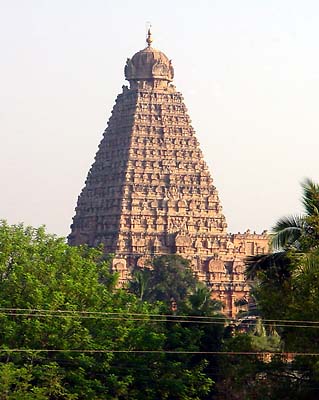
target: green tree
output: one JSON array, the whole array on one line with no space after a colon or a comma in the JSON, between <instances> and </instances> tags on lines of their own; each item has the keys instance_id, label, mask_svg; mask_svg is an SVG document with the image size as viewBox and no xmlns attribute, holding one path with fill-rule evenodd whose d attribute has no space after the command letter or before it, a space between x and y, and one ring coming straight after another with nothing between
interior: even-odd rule
<instances>
[{"instance_id":1,"label":"green tree","mask_svg":"<svg viewBox=\"0 0 319 400\"><path fill-rule=\"evenodd\" d=\"M267 385L267 397L262 396L260 390L257 391L259 397L253 397L261 400L265 398L274 399L280 398L297 400L301 399L314 400L319 396L319 345L319 334L318 330L319 312L319 249L315 247L297 256L293 255L290 259L290 273L279 286L278 281L269 279L269 274L258 272L258 279L255 283L253 289L261 314L266 321L272 320L280 337L281 345L280 349L292 355L289 361L276 357L273 361L260 366L256 369L252 368L253 373L262 371L263 380ZM256 339L259 345L264 341L261 337ZM274 351L274 349L265 347L264 350Z\"/></svg>"},{"instance_id":2,"label":"green tree","mask_svg":"<svg viewBox=\"0 0 319 400\"><path fill-rule=\"evenodd\" d=\"M197 281L191 269L188 261L177 255L168 255L155 258L147 268L134 270L133 279L129 286L140 298L143 291L143 298L155 303L162 300L166 306L162 311L173 315L167 322L167 332L166 349L170 351L179 351L194 352L199 354L171 354L169 358L174 363L181 363L192 369L200 365L205 376L210 378L212 383L218 376L216 356L208 353L220 351L223 337L225 317L221 315L221 303L212 299L211 290L204 284ZM210 398L209 395L200 398Z\"/></svg>"},{"instance_id":3,"label":"green tree","mask_svg":"<svg viewBox=\"0 0 319 400\"><path fill-rule=\"evenodd\" d=\"M171 357L166 352L170 338L169 324L165 316L154 319L153 315L158 315L163 307L160 303L146 303L125 290L116 289L116 279L109 272L111 260L102 258L102 251L84 246L70 247L60 238L46 234L43 228L36 229L22 225L10 226L2 221L0 228L0 399L106 399L129 400L142 399L200 399L211 390L212 381L204 372L205 365L199 362L191 365ZM182 328L181 334L186 336Z\"/></svg>"},{"instance_id":4,"label":"green tree","mask_svg":"<svg viewBox=\"0 0 319 400\"><path fill-rule=\"evenodd\" d=\"M176 303L178 308L196 288L197 282L190 267L190 262L178 255L164 255L162 256L156 257L151 261L150 265L143 269L137 268L133 273L133 279L129 287L132 292L146 300L151 302L162 301L169 305L173 299Z\"/></svg>"},{"instance_id":5,"label":"green tree","mask_svg":"<svg viewBox=\"0 0 319 400\"><path fill-rule=\"evenodd\" d=\"M261 376L267 391L262 391L258 384L252 386L252 392L245 398L268 399L317 399L319 394L319 376L318 371L319 357L314 354L319 353L319 339L317 327L319 303L319 288L318 284L319 270L319 251L318 247L319 233L319 185L308 179L302 183L304 214L300 216L282 218L275 225L273 229L272 245L275 252L267 255L254 256L247 260L247 276L253 280L252 287L252 292L257 304L260 314L265 320L271 321L280 337L281 349L292 354L299 353L310 353L315 355L296 355L289 361L279 357L273 357L271 362L263 363L251 363L251 371L247 378L253 381L257 376ZM273 350L263 336L257 336L249 339L251 349L257 344L262 348Z\"/></svg>"},{"instance_id":6,"label":"green tree","mask_svg":"<svg viewBox=\"0 0 319 400\"><path fill-rule=\"evenodd\" d=\"M304 214L297 216L290 216L279 219L273 228L272 244L274 249L286 249L290 247L294 248L298 250L305 251L317 246L319 238L319 185L311 180L306 178L305 181L301 184L303 191L302 202L304 209Z\"/></svg>"},{"instance_id":7,"label":"green tree","mask_svg":"<svg viewBox=\"0 0 319 400\"><path fill-rule=\"evenodd\" d=\"M290 276L292 258L298 258L300 254L308 251L318 246L319 236L319 185L309 179L305 179L301 185L303 190L302 202L304 209L304 214L297 216L287 216L278 220L272 229L271 240L272 252L268 254L248 257L246 261L246 274L249 279L255 279L260 271L264 276L268 275L269 279L278 279L279 284Z\"/></svg>"}]
</instances>

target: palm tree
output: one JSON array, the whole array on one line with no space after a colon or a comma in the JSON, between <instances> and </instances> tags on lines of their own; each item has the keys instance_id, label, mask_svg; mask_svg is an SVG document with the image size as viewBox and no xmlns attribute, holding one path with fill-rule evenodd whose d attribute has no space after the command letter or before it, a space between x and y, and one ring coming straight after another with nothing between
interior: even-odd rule
<instances>
[{"instance_id":1,"label":"palm tree","mask_svg":"<svg viewBox=\"0 0 319 400\"><path fill-rule=\"evenodd\" d=\"M267 278L275 281L280 285L285 279L290 278L292 254L295 258L300 256L300 254L317 247L319 243L319 185L315 183L310 179L305 179L301 185L303 190L302 203L304 207L304 214L296 216L289 216L279 219L272 229L271 245L273 250L270 254L248 257L246 261L246 274L249 279L254 279L258 272L263 272Z\"/></svg>"},{"instance_id":2,"label":"palm tree","mask_svg":"<svg viewBox=\"0 0 319 400\"><path fill-rule=\"evenodd\" d=\"M133 293L142 301L148 300L150 293L151 288L150 287L151 271L147 268L138 268L133 271L133 274L132 279L129 283L129 291Z\"/></svg>"},{"instance_id":3,"label":"palm tree","mask_svg":"<svg viewBox=\"0 0 319 400\"><path fill-rule=\"evenodd\" d=\"M299 216L290 216L279 219L273 228L272 246L274 250L283 249L294 248L299 251L305 251L317 246L319 237L319 232L318 228L319 222L319 185L309 179L305 179L305 181L301 184L303 191L302 203L304 207L305 213Z\"/></svg>"},{"instance_id":4,"label":"palm tree","mask_svg":"<svg viewBox=\"0 0 319 400\"><path fill-rule=\"evenodd\" d=\"M212 299L212 291L205 285L201 283L198 283L195 288L193 292L189 296L188 300L191 307L194 315L203 315L208 316L216 314L221 312L222 304L220 301Z\"/></svg>"}]
</instances>

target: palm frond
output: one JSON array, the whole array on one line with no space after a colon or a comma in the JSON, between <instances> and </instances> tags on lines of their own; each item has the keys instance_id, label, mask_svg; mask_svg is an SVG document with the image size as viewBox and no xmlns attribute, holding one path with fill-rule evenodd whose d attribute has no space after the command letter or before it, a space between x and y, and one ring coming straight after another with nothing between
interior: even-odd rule
<instances>
[{"instance_id":1,"label":"palm frond","mask_svg":"<svg viewBox=\"0 0 319 400\"><path fill-rule=\"evenodd\" d=\"M303 191L302 202L305 209L307 215L310 216L319 215L319 185L313 182L311 179L307 178L301 184Z\"/></svg>"},{"instance_id":2,"label":"palm frond","mask_svg":"<svg viewBox=\"0 0 319 400\"><path fill-rule=\"evenodd\" d=\"M279 250L284 249L292 245L296 244L302 233L305 227L305 220L303 216L287 216L287 217L280 218L272 229L273 234L271 240L272 245L275 250Z\"/></svg>"},{"instance_id":3,"label":"palm frond","mask_svg":"<svg viewBox=\"0 0 319 400\"><path fill-rule=\"evenodd\" d=\"M319 271L318 258L318 253L315 253L311 252L309 253L304 255L304 256L300 261L297 266L294 270L294 272L293 276L298 279L302 279L303 282L310 278L313 282L318 280Z\"/></svg>"},{"instance_id":4,"label":"palm frond","mask_svg":"<svg viewBox=\"0 0 319 400\"><path fill-rule=\"evenodd\" d=\"M264 254L252 256L247 257L245 261L246 270L245 271L246 277L249 279L255 279L259 271L260 272L265 272L275 266L282 266L287 264L288 262L287 252L285 251L278 252L269 254Z\"/></svg>"},{"instance_id":5,"label":"palm frond","mask_svg":"<svg viewBox=\"0 0 319 400\"><path fill-rule=\"evenodd\" d=\"M301 230L304 226L304 216L293 215L291 216L287 216L279 219L276 223L272 229L272 230L275 234L284 229L292 227L301 228Z\"/></svg>"}]
</instances>

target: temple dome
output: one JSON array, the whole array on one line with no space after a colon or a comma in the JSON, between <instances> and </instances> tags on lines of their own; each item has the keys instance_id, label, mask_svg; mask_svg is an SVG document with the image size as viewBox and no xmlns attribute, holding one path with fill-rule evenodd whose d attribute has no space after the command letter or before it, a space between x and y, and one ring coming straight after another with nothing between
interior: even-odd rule
<instances>
[{"instance_id":1,"label":"temple dome","mask_svg":"<svg viewBox=\"0 0 319 400\"><path fill-rule=\"evenodd\" d=\"M171 62L166 55L162 52L158 50L151 47L152 39L151 34L149 29L147 40L148 46L144 49L136 53L131 59L127 59L127 62L125 68L125 78L130 81L145 80L152 80L157 79L169 81L172 81L174 75L174 71Z\"/></svg>"}]
</instances>

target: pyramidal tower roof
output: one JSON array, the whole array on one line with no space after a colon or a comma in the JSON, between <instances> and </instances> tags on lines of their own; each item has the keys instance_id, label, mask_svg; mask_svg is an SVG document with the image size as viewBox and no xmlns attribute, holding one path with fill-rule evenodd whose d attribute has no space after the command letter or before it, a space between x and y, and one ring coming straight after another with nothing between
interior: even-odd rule
<instances>
[{"instance_id":1,"label":"pyramidal tower roof","mask_svg":"<svg viewBox=\"0 0 319 400\"><path fill-rule=\"evenodd\" d=\"M106 253L115 253L114 269L120 272L121 280L126 281L131 267L144 265L146 260L155 255L176 253L190 259L195 274L210 285L217 279L216 293L220 293L221 275L230 283L234 278L236 263L243 259L247 251L254 254L258 246L265 251L265 240L258 245L254 235L237 237L229 235L226 230L227 226L217 192L204 159L182 96L172 83L174 74L172 63L164 53L151 47L152 37L149 29L147 37L147 47L133 55L125 64L125 77L129 82L129 87L123 86L122 93L118 95L113 110L86 181L78 200L69 238L70 245L88 244L93 247L103 243Z\"/></svg>"}]
</instances>

